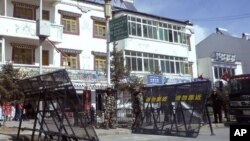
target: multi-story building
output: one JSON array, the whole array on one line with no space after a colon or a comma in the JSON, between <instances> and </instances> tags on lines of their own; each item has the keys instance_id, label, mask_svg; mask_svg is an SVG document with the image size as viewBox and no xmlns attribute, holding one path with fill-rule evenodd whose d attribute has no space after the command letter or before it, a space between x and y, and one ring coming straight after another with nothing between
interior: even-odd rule
<instances>
[{"instance_id":1,"label":"multi-story building","mask_svg":"<svg viewBox=\"0 0 250 141\"><path fill-rule=\"evenodd\" d=\"M121 40L117 41L118 48L124 51L124 56L126 59L126 64L130 66L131 73L145 78L145 84L149 85L156 84L173 84L177 83L190 82L195 77L197 77L197 71L195 49L195 45L194 34L192 24L187 21L180 21L163 17L131 10L123 9L114 11L114 18L125 16L127 17L128 29L128 38ZM152 73L161 71L161 76L152 76Z\"/></svg>"},{"instance_id":2,"label":"multi-story building","mask_svg":"<svg viewBox=\"0 0 250 141\"><path fill-rule=\"evenodd\" d=\"M92 90L92 102L95 102L94 89L103 88L107 87L106 66L106 58L107 54L106 41L106 27L103 4L92 1L64 0L43 0L42 15L42 19L50 22L50 35L42 44L42 67L43 73L53 70L62 68L66 68L75 87L80 94L86 88ZM113 13L113 18L117 18L123 16L127 16L126 21L128 24L128 37L117 41L117 47L123 50L126 64L130 65L132 74L145 78L145 84L149 85L156 84L171 84L191 81L197 74L194 33L192 24L187 21L180 21L150 14L139 12L134 9L127 9L116 7ZM26 75L30 76L39 74L39 52L39 39L36 34L36 21L39 17L39 1L21 0L0 0L0 60L1 64L11 61L15 67L20 68L20 75ZM156 71L161 72L161 75L151 75ZM111 48L113 43L110 43Z\"/></svg>"},{"instance_id":3,"label":"multi-story building","mask_svg":"<svg viewBox=\"0 0 250 141\"><path fill-rule=\"evenodd\" d=\"M216 33L213 33L196 45L198 65L198 74L203 74L203 78L204 77L208 78L214 82L216 82L220 80L224 73L228 73L231 75L236 75L250 73L249 57L250 49L249 50L250 43L249 38L248 40L249 35L245 33L242 34L242 37L237 37L233 36L225 29L220 28L216 28Z\"/></svg>"}]
</instances>

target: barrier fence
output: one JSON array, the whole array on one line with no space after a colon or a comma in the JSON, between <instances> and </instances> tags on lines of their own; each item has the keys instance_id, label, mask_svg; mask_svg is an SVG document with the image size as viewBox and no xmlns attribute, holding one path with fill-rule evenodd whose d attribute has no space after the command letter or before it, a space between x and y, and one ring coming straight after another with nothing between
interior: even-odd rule
<instances>
[{"instance_id":1,"label":"barrier fence","mask_svg":"<svg viewBox=\"0 0 250 141\"><path fill-rule=\"evenodd\" d=\"M18 84L25 95L24 104L31 102L35 103L33 109L35 112L35 119L34 123L33 128L22 127L22 120L20 120L17 136L17 140L20 141L21 140L20 135L20 130L28 130L32 131L31 141L44 139L45 140L55 140L62 141L60 140L75 141L85 140L90 141L99 141L98 137L94 129L91 124L89 124L90 119L89 118L84 111L82 103L74 88L66 70L63 69L49 73L40 75L17 81L17 85Z\"/></svg>"},{"instance_id":2,"label":"barrier fence","mask_svg":"<svg viewBox=\"0 0 250 141\"><path fill-rule=\"evenodd\" d=\"M144 108L143 115L139 121L141 121L138 127L134 127L132 130L133 133L147 134L168 135L176 136L197 137L199 133L204 112L205 108L206 101L211 85L211 81L198 81L200 82L195 82L179 84L159 86L147 87L144 90Z\"/></svg>"}]
</instances>

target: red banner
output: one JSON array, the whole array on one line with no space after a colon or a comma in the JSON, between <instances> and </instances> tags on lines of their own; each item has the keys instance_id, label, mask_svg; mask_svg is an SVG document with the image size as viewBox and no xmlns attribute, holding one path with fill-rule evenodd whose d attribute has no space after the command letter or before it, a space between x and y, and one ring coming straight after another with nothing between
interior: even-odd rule
<instances>
[{"instance_id":1,"label":"red banner","mask_svg":"<svg viewBox=\"0 0 250 141\"><path fill-rule=\"evenodd\" d=\"M2 107L2 111L3 115L11 115L12 108L10 107L12 107L10 102L6 102L8 103L4 103Z\"/></svg>"}]
</instances>

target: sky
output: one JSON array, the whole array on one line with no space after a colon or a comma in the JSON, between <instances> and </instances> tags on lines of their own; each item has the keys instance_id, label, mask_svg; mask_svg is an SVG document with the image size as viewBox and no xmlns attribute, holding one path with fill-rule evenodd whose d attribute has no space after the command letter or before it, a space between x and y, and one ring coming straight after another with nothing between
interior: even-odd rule
<instances>
[{"instance_id":1,"label":"sky","mask_svg":"<svg viewBox=\"0 0 250 141\"><path fill-rule=\"evenodd\" d=\"M230 34L234 36L241 37L242 33L250 33L250 0L134 0L134 4L138 11L169 18L178 20L182 20L184 21L189 20L193 23L195 30L195 37L196 43L198 43L205 38L211 34L215 32L217 27L227 29Z\"/></svg>"}]
</instances>

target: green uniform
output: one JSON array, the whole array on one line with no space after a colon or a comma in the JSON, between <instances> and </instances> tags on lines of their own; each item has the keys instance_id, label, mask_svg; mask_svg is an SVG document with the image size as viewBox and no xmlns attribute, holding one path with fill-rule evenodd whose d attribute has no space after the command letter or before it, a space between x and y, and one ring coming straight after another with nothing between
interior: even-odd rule
<instances>
[{"instance_id":1,"label":"green uniform","mask_svg":"<svg viewBox=\"0 0 250 141\"><path fill-rule=\"evenodd\" d=\"M135 120L132 126L132 128L138 128L141 124L143 112L143 96L142 92L138 91L134 93L132 97L132 104L133 112L135 116Z\"/></svg>"},{"instance_id":2,"label":"green uniform","mask_svg":"<svg viewBox=\"0 0 250 141\"><path fill-rule=\"evenodd\" d=\"M115 128L115 106L116 108L115 103L116 105L115 97L110 93L111 94L105 93L102 97L102 104L104 111L104 127L108 129L109 128Z\"/></svg>"}]
</instances>

